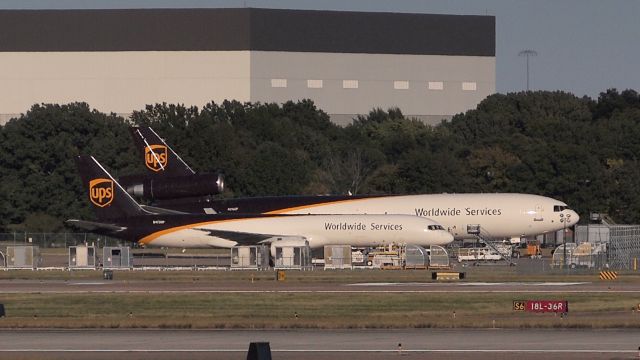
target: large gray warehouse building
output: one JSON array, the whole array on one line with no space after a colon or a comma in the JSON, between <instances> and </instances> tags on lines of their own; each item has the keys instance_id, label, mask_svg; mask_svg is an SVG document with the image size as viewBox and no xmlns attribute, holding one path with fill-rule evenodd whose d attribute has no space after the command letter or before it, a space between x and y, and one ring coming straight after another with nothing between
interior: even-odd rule
<instances>
[{"instance_id":1,"label":"large gray warehouse building","mask_svg":"<svg viewBox=\"0 0 640 360\"><path fill-rule=\"evenodd\" d=\"M491 16L470 16L353 12L282 10L243 8L235 9L45 10L0 10L0 123L27 110L35 103L61 103L84 101L101 111L128 114L149 104L164 102L201 106L210 101L220 102L226 99L255 102L279 102L309 98L339 123L347 122L357 114L365 114L374 108L400 107L404 114L435 122L475 107L481 100L495 91L495 18Z\"/></svg>"}]
</instances>

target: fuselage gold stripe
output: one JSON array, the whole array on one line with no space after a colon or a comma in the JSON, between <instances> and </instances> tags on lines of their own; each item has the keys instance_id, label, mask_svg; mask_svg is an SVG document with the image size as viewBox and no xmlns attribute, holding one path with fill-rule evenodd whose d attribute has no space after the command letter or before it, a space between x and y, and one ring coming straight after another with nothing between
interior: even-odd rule
<instances>
[{"instance_id":1,"label":"fuselage gold stripe","mask_svg":"<svg viewBox=\"0 0 640 360\"><path fill-rule=\"evenodd\" d=\"M383 198L387 196L382 196L378 197L371 197L351 199L337 200L320 203L309 204L286 208L269 211L263 214L281 214L293 211L308 209L318 207L329 205L332 205L349 202L353 202L366 200Z\"/></svg>"}]
</instances>

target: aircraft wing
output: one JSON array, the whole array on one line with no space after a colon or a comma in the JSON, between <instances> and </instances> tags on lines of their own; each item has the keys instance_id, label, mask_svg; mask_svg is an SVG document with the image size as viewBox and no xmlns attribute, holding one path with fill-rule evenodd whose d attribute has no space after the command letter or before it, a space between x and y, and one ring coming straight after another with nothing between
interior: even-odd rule
<instances>
[{"instance_id":1,"label":"aircraft wing","mask_svg":"<svg viewBox=\"0 0 640 360\"><path fill-rule=\"evenodd\" d=\"M88 231L102 231L115 233L113 232L119 232L123 231L127 229L126 227L119 226L111 224L80 220L74 219L70 219L65 222L69 224Z\"/></svg>"},{"instance_id":2,"label":"aircraft wing","mask_svg":"<svg viewBox=\"0 0 640 360\"><path fill-rule=\"evenodd\" d=\"M220 230L199 228L195 228L195 230L206 232L211 236L213 236L236 242L240 245L248 245L265 244L269 243L268 239L275 238L281 236L281 235L240 232L236 231Z\"/></svg>"}]
</instances>

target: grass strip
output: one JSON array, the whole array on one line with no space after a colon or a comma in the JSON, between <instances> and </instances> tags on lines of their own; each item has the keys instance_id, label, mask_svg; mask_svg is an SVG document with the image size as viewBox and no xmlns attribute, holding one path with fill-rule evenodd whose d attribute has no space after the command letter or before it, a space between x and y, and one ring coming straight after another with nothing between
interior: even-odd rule
<instances>
[{"instance_id":1,"label":"grass strip","mask_svg":"<svg viewBox=\"0 0 640 360\"><path fill-rule=\"evenodd\" d=\"M0 294L0 302L5 305L7 316L0 319L0 327L9 328L263 328L484 328L492 327L513 328L640 328L640 313L630 310L640 302L636 294L568 294L564 296L556 294L470 294L466 293L448 294L411 293L323 294L304 293L202 294ZM566 318L551 314L521 313L511 310L514 299L565 299L569 301L570 313Z\"/></svg>"}]
</instances>

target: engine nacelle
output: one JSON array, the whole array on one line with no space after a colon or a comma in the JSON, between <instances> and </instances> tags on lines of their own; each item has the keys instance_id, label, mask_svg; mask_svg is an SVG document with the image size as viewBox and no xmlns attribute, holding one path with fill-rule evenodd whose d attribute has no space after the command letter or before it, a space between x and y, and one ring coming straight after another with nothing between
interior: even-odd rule
<instances>
[{"instance_id":1,"label":"engine nacelle","mask_svg":"<svg viewBox=\"0 0 640 360\"><path fill-rule=\"evenodd\" d=\"M194 197L220 194L224 189L224 179L222 174L196 174L194 175L171 177L159 177L155 178L147 177L131 177L121 180L123 186L129 194L138 197L151 200L156 199L172 199L190 197Z\"/></svg>"},{"instance_id":2,"label":"engine nacelle","mask_svg":"<svg viewBox=\"0 0 640 360\"><path fill-rule=\"evenodd\" d=\"M309 242L303 237L295 236L288 237L276 237L265 240L270 243L270 252L272 257L276 259L283 254L278 254L278 248L293 247L302 247L309 246Z\"/></svg>"}]
</instances>

